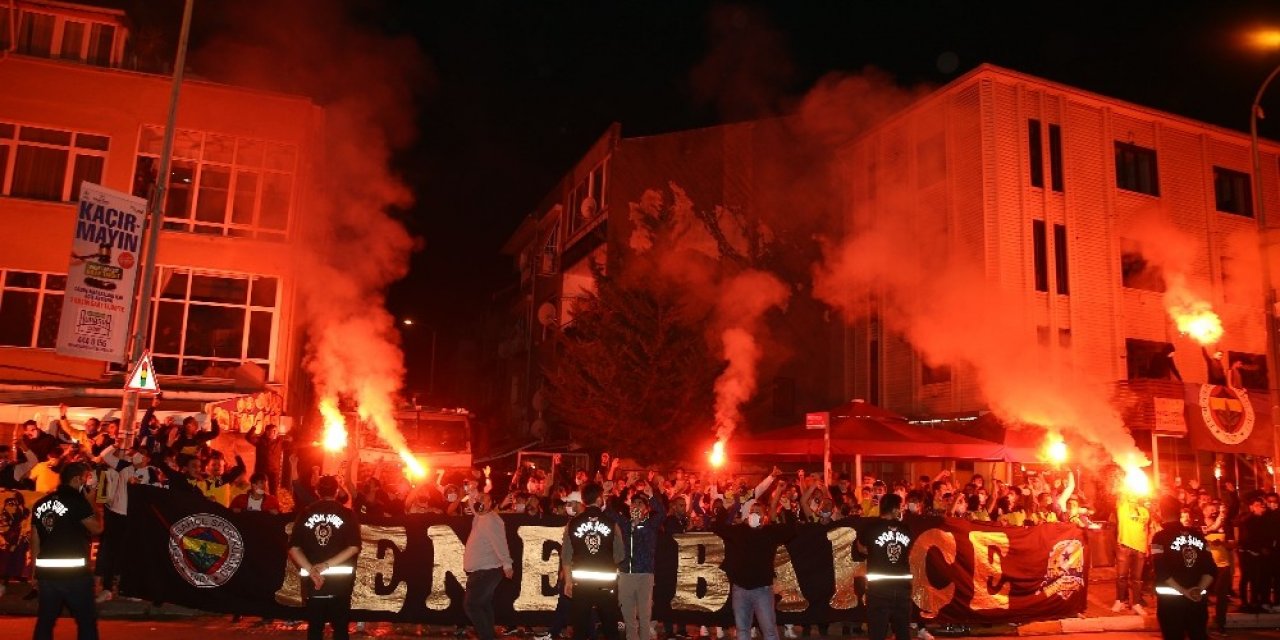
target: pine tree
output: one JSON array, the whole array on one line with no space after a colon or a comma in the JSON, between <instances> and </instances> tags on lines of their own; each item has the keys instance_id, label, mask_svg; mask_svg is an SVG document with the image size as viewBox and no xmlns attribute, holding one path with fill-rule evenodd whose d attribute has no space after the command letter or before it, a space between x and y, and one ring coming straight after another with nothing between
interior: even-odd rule
<instances>
[{"instance_id":1,"label":"pine tree","mask_svg":"<svg viewBox=\"0 0 1280 640\"><path fill-rule=\"evenodd\" d=\"M552 411L569 429L573 441L584 446L633 458L642 464L688 457L693 448L703 445L711 426L712 385L722 365L710 351L702 329L688 317L674 293L652 287L630 286L612 277L596 274L596 292L575 302L573 323L559 337L561 350L555 368L547 373Z\"/></svg>"}]
</instances>

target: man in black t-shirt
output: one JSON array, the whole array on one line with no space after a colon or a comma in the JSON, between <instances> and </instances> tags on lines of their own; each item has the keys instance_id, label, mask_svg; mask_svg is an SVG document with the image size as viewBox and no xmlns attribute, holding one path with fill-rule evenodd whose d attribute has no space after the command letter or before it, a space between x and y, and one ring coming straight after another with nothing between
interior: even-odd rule
<instances>
[{"instance_id":1,"label":"man in black t-shirt","mask_svg":"<svg viewBox=\"0 0 1280 640\"><path fill-rule=\"evenodd\" d=\"M912 575L908 563L915 537L902 521L901 497L896 494L886 494L880 501L880 516L859 529L856 537L859 550L867 556L867 599L869 636L870 640L885 640L891 627L897 640L910 640L911 597Z\"/></svg>"},{"instance_id":2,"label":"man in black t-shirt","mask_svg":"<svg viewBox=\"0 0 1280 640\"><path fill-rule=\"evenodd\" d=\"M316 490L321 499L299 511L291 533L289 557L300 568L303 596L306 603L309 640L323 639L325 623L332 625L334 640L346 640L349 636L350 602L354 584L355 565L361 542L360 526L354 513L335 500L339 486L337 478L325 475L317 481Z\"/></svg>"},{"instance_id":3,"label":"man in black t-shirt","mask_svg":"<svg viewBox=\"0 0 1280 640\"><path fill-rule=\"evenodd\" d=\"M51 640L56 621L65 604L75 618L80 640L96 640L98 636L94 603L93 580L89 567L90 537L102 532L103 528L91 505L82 493L86 478L92 472L84 463L71 463L61 469L58 489L36 502L32 507L31 552L35 560L39 599L36 627L33 636L34 640Z\"/></svg>"},{"instance_id":4,"label":"man in black t-shirt","mask_svg":"<svg viewBox=\"0 0 1280 640\"><path fill-rule=\"evenodd\" d=\"M1218 571L1207 542L1199 529L1182 525L1178 520L1181 506L1175 497L1167 496L1159 503L1164 528L1153 536L1150 546L1155 577L1157 600L1157 618L1164 640L1182 639L1203 640L1207 637L1208 612L1206 593Z\"/></svg>"}]
</instances>

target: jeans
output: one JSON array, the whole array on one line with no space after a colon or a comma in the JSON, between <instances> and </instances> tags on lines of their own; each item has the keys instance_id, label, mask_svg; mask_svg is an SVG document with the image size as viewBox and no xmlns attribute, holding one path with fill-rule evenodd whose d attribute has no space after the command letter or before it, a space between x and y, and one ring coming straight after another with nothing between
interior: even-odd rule
<instances>
[{"instance_id":1,"label":"jeans","mask_svg":"<svg viewBox=\"0 0 1280 640\"><path fill-rule=\"evenodd\" d=\"M774 594L772 585L751 589L747 589L731 584L731 596L735 622L739 639L749 639L753 617L760 628L763 640L779 640L777 627Z\"/></svg>"},{"instance_id":2,"label":"jeans","mask_svg":"<svg viewBox=\"0 0 1280 640\"><path fill-rule=\"evenodd\" d=\"M333 627L333 640L348 640L349 636L348 628L351 614L350 605L350 593L345 597L308 597L306 603L306 617L308 625L307 640L322 640L324 636L324 629L326 622Z\"/></svg>"},{"instance_id":3,"label":"jeans","mask_svg":"<svg viewBox=\"0 0 1280 640\"><path fill-rule=\"evenodd\" d=\"M1143 571L1145 558L1145 554L1122 544L1119 544L1116 551L1116 600L1130 605L1141 604L1142 600Z\"/></svg>"},{"instance_id":4,"label":"jeans","mask_svg":"<svg viewBox=\"0 0 1280 640\"><path fill-rule=\"evenodd\" d=\"M75 577L50 579L42 578L38 580L38 607L37 618L32 640L52 640L54 627L64 605L69 609L77 624L77 640L97 640L99 636L96 624L96 615L93 578L89 575Z\"/></svg>"},{"instance_id":5,"label":"jeans","mask_svg":"<svg viewBox=\"0 0 1280 640\"><path fill-rule=\"evenodd\" d=\"M653 597L654 573L619 573L618 578L618 595L626 632L626 640L650 640Z\"/></svg>"},{"instance_id":6,"label":"jeans","mask_svg":"<svg viewBox=\"0 0 1280 640\"><path fill-rule=\"evenodd\" d=\"M1205 640L1207 636L1208 610L1207 602L1203 600L1197 603L1179 595L1163 595L1157 597L1157 619L1163 640Z\"/></svg>"},{"instance_id":7,"label":"jeans","mask_svg":"<svg viewBox=\"0 0 1280 640\"><path fill-rule=\"evenodd\" d=\"M503 568L490 568L468 573L463 605L465 611L473 626L479 640L494 640L494 615L493 598L495 590L504 577Z\"/></svg>"},{"instance_id":8,"label":"jeans","mask_svg":"<svg viewBox=\"0 0 1280 640\"><path fill-rule=\"evenodd\" d=\"M870 640L885 640L891 628L897 640L910 640L911 599L910 590L904 590L899 594L867 594L867 604L868 636Z\"/></svg>"}]
</instances>

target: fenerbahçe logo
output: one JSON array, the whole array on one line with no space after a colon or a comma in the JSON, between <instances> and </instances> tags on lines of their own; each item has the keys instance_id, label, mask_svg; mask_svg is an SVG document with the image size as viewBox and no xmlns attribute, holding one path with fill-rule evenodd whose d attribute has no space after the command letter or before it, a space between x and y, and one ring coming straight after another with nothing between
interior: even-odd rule
<instances>
[{"instance_id":1,"label":"fenerbah\u00e7e logo","mask_svg":"<svg viewBox=\"0 0 1280 640\"><path fill-rule=\"evenodd\" d=\"M1210 433L1220 442L1230 445L1240 444L1249 438L1253 430L1255 422L1255 412L1245 390L1231 388L1227 386L1205 384L1200 387L1199 402L1203 420Z\"/></svg>"},{"instance_id":2,"label":"fenerbah\u00e7e logo","mask_svg":"<svg viewBox=\"0 0 1280 640\"><path fill-rule=\"evenodd\" d=\"M199 513L180 519L170 527L169 554L175 569L192 585L199 588L210 588L222 586L234 575L243 561L244 545L242 535L234 525L224 518L208 513Z\"/></svg>"}]
</instances>

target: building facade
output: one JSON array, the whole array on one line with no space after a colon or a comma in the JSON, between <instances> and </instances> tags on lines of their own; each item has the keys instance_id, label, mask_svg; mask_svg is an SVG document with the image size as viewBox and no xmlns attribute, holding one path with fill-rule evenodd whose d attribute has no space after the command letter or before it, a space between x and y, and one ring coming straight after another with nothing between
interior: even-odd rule
<instances>
[{"instance_id":1,"label":"building facade","mask_svg":"<svg viewBox=\"0 0 1280 640\"><path fill-rule=\"evenodd\" d=\"M1041 358L1090 380L1115 381L1116 403L1141 446L1149 449L1150 431L1176 433L1178 419L1159 425L1156 405L1186 398L1186 423L1200 419L1184 387L1215 382L1200 345L1178 332L1165 309L1163 275L1141 248L1146 220L1158 220L1192 241L1194 257L1184 266L1189 287L1204 294L1223 320L1226 338L1218 346L1231 361L1245 364L1243 378L1234 384L1250 392L1261 432L1274 429L1260 414L1269 409L1264 296L1259 277L1259 222L1255 210L1249 136L986 64L915 103L849 145L841 153L847 191L846 213L852 226L908 208L926 224L946 230L950 250L966 254L980 265L988 280L1017 299L1027 332L1035 332ZM927 418L973 415L986 409L975 370L962 366L930 367L907 341L882 327L873 312L845 332L844 395L865 398L906 415ZM1262 141L1260 181L1267 222L1280 219L1277 144ZM1165 444L1181 450L1183 459L1196 460L1185 440ZM1271 456L1271 437L1255 454Z\"/></svg>"},{"instance_id":2,"label":"building facade","mask_svg":"<svg viewBox=\"0 0 1280 640\"><path fill-rule=\"evenodd\" d=\"M617 123L602 135L522 223L503 248L519 272L519 286L507 290L506 327L489 355L497 382L492 412L537 438L563 436L539 392L545 372L555 365L555 333L572 326L575 302L594 288L593 268L619 269L631 254L629 209L649 190L661 191L670 203L672 185L684 191L699 211L721 208L751 222L764 221L774 229L812 238L783 220L836 220L835 200L829 200L830 215L794 215L795 202L785 201L786 184L795 185L787 157L794 124L779 118L649 136L625 137ZM788 346L786 350L770 350L761 365L758 398L745 409L752 427L766 427L797 423L808 408L829 406L840 400L831 343L839 334L838 323L807 295L794 295L784 310L767 314L769 339ZM782 253L778 264L806 273L816 254Z\"/></svg>"},{"instance_id":3,"label":"building facade","mask_svg":"<svg viewBox=\"0 0 1280 640\"><path fill-rule=\"evenodd\" d=\"M1 423L45 415L60 402L86 409L119 406L123 366L58 355L52 350L67 272L79 186L83 180L147 198L155 188L172 78L123 68L130 40L124 13L55 2L30 1L0 6L0 157L0 222L10 231L0 235L0 381ZM308 99L217 84L189 76L183 84L157 258L157 280L148 345L169 407L197 411L205 402L270 389L289 399L305 386L299 367L303 345L296 318L295 260L290 243L296 237L323 125L323 112Z\"/></svg>"}]
</instances>

